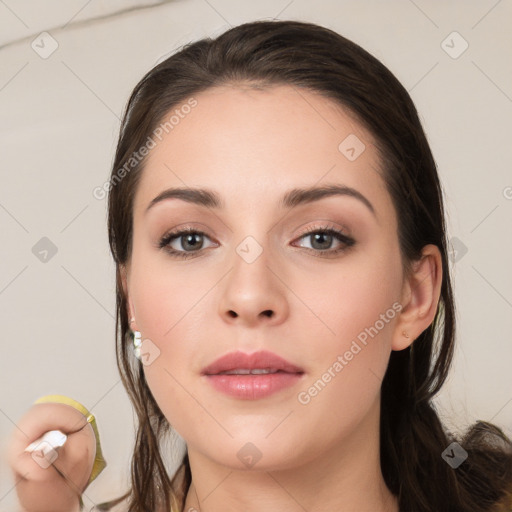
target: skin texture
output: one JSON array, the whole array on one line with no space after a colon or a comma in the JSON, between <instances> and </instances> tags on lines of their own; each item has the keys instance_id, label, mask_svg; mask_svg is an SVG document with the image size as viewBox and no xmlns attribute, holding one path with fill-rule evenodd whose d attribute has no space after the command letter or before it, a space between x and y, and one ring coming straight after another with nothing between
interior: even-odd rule
<instances>
[{"instance_id":1,"label":"skin texture","mask_svg":"<svg viewBox=\"0 0 512 512\"><path fill-rule=\"evenodd\" d=\"M185 509L192 507L205 512L219 510L398 511L397 502L383 482L379 461L379 423L380 389L391 351L404 349L433 321L441 287L441 260L437 247L428 245L410 276L404 276L398 242L396 213L381 175L379 159L373 137L338 105L314 93L285 85L257 91L244 86L223 86L195 95L198 104L152 149L135 197L133 251L124 274L124 288L129 300L130 326L160 352L144 369L149 387L164 415L187 443L193 477ZM216 392L200 371L220 356L235 350L250 352L268 349L305 370L300 382L261 400L241 400ZM394 302L402 308L306 405L299 402L297 394L310 388L349 348L358 335L391 309ZM291 188L339 184L355 188L373 204L376 216L354 196L332 196L288 210L278 207L281 196ZM226 208L217 211L175 199L164 200L145 212L151 200L168 187L207 187L220 193ZM185 235L170 242L177 251L195 253L190 259L178 259L157 246L160 238L176 227L190 226L207 234L190 250ZM326 225L341 230L356 241L354 245L327 258L322 251L344 247L336 238L314 246L314 236L304 234L307 228L325 229ZM365 143L365 150L352 162L337 147L351 133ZM247 235L255 239L263 252L249 264L236 251ZM256 446L262 457L249 469L236 454L249 442Z\"/></svg>"}]
</instances>

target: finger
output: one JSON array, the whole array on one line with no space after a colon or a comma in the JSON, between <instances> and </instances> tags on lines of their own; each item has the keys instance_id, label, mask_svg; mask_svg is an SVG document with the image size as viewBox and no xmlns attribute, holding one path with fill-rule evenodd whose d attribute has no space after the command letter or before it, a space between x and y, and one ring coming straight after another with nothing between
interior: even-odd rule
<instances>
[{"instance_id":1,"label":"finger","mask_svg":"<svg viewBox=\"0 0 512 512\"><path fill-rule=\"evenodd\" d=\"M50 430L59 430L67 435L79 431L88 424L87 420L81 412L66 404L45 403L34 405L21 419L13 430L8 451L9 462L13 470L22 474L32 472L32 477L44 479L48 476L40 471L43 465L34 465L34 461L44 462L33 458L30 453L24 452L27 446Z\"/></svg>"},{"instance_id":2,"label":"finger","mask_svg":"<svg viewBox=\"0 0 512 512\"><path fill-rule=\"evenodd\" d=\"M32 452L41 444L47 442L51 447L56 448L62 447L67 440L67 435L58 430L52 430L47 432L41 437L36 440L26 447L24 451Z\"/></svg>"},{"instance_id":3,"label":"finger","mask_svg":"<svg viewBox=\"0 0 512 512\"><path fill-rule=\"evenodd\" d=\"M62 478L65 478L69 486L79 494L85 489L91 474L96 454L96 440L92 427L89 423L86 428L77 433L71 435L65 447L65 457L57 458L52 465Z\"/></svg>"},{"instance_id":4,"label":"finger","mask_svg":"<svg viewBox=\"0 0 512 512\"><path fill-rule=\"evenodd\" d=\"M96 453L96 444L94 432L91 425L87 423L80 431L69 435L64 447L55 447L46 441L40 442L32 452L26 452L16 455L11 466L17 476L21 476L25 479L36 482L44 482L48 483L55 480L57 476L65 480L67 485L78 494L85 488L91 473Z\"/></svg>"}]
</instances>

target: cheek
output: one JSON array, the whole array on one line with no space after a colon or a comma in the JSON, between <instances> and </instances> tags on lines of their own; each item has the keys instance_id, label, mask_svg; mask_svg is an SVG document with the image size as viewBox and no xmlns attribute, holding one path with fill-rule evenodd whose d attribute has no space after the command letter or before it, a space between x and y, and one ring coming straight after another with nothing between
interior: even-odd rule
<instances>
[{"instance_id":1,"label":"cheek","mask_svg":"<svg viewBox=\"0 0 512 512\"><path fill-rule=\"evenodd\" d=\"M157 348L158 355L152 359L151 364L144 365L145 377L152 394L159 407L169 422L179 432L186 432L190 427L191 422L197 423L201 416L198 405L191 397L190 370L194 361L194 349L205 337L204 328L206 321L200 302L213 285L204 273L180 272L176 263L172 268L163 256L145 253L133 254L131 285L131 298L135 310L137 325L144 340L149 339Z\"/></svg>"},{"instance_id":2,"label":"cheek","mask_svg":"<svg viewBox=\"0 0 512 512\"><path fill-rule=\"evenodd\" d=\"M387 249L385 258L369 254L346 265L339 274L331 273L323 279L316 280L319 286L304 288L300 292L306 303L315 304L316 319L312 320L310 316L304 320L303 328L316 343L308 342L307 336L303 341L303 360L310 362L311 373L297 398L299 403L311 414L311 418L327 416L333 421L317 426L326 436L336 425L350 428L348 424L356 424L377 399L389 359L391 348L391 335L401 307L398 301L401 278L399 259L392 249Z\"/></svg>"},{"instance_id":3,"label":"cheek","mask_svg":"<svg viewBox=\"0 0 512 512\"><path fill-rule=\"evenodd\" d=\"M164 354L149 365L144 368L145 377L149 388L158 406L170 424L182 437L186 438L191 425L197 424L201 417L200 411L196 410L197 404L192 400L191 395L186 391L189 387L187 382L175 369L169 362Z\"/></svg>"},{"instance_id":4,"label":"cheek","mask_svg":"<svg viewBox=\"0 0 512 512\"><path fill-rule=\"evenodd\" d=\"M392 247L377 254L366 253L358 255L339 267L339 272L331 269L324 270L322 275L317 273L314 278L306 281L297 281L294 291L310 309L303 316L301 331L310 335L304 340L310 361L316 364L323 364L350 349L353 341L357 340L364 349L358 355L358 359L371 359L372 355L378 358L389 351L392 329L398 314L401 276L399 260Z\"/></svg>"},{"instance_id":5,"label":"cheek","mask_svg":"<svg viewBox=\"0 0 512 512\"><path fill-rule=\"evenodd\" d=\"M190 323L190 318L194 318L195 311L202 297L208 289L204 274L182 271L179 265L170 261L163 251L156 252L148 249L134 256L131 294L136 316L137 324L143 336L152 339L156 342L171 339L184 324Z\"/></svg>"}]
</instances>

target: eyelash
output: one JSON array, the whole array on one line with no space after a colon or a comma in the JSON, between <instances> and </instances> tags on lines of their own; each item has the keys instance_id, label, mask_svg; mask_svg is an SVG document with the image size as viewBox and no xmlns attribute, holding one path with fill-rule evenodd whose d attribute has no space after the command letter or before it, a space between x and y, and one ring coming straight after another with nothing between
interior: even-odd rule
<instances>
[{"instance_id":1,"label":"eyelash","mask_svg":"<svg viewBox=\"0 0 512 512\"><path fill-rule=\"evenodd\" d=\"M301 239L309 235L321 233L333 236L345 245L337 249L318 250L307 248L306 249L314 252L321 257L331 257L346 250L355 244L355 240L347 236L341 231L329 226L322 226L309 228L298 238ZM162 237L158 244L159 248L164 250L174 257L185 259L196 256L200 251L178 251L169 247L170 242L184 235L191 234L196 234L208 237L206 233L192 227L188 227L177 231L173 231L168 233Z\"/></svg>"}]
</instances>

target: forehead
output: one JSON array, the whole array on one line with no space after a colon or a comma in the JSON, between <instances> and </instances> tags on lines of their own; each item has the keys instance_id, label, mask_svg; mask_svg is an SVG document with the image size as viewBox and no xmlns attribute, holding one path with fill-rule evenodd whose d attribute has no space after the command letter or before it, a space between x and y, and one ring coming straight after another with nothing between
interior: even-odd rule
<instances>
[{"instance_id":1,"label":"forehead","mask_svg":"<svg viewBox=\"0 0 512 512\"><path fill-rule=\"evenodd\" d=\"M135 199L135 215L141 215L149 203L161 191L171 187L205 187L221 191L226 203L239 211L241 205L257 207L264 201L278 200L284 191L296 187L307 187L327 183L338 183L358 189L366 196L370 196L376 208L385 209L390 207L379 168L380 164L373 136L349 113L335 102L309 90L286 85L274 86L259 90L246 86L236 85L211 88L193 97L194 103L188 98L165 116L160 127L160 138L153 136L155 145L149 153ZM194 107L185 108L186 103Z\"/></svg>"}]
</instances>

